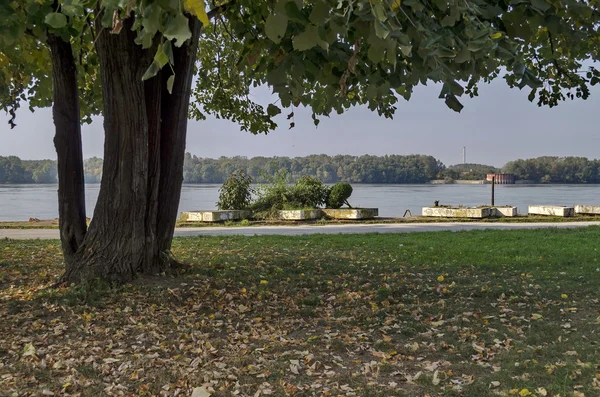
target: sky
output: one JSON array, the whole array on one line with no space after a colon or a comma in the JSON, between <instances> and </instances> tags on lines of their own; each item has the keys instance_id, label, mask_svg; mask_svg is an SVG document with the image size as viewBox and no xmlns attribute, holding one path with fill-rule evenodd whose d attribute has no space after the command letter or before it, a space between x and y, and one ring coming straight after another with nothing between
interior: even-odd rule
<instances>
[{"instance_id":1,"label":"sky","mask_svg":"<svg viewBox=\"0 0 600 397\"><path fill-rule=\"evenodd\" d=\"M441 86L433 85L416 89L410 101L400 100L393 120L383 118L365 108L353 108L342 114L322 119L318 127L314 126L308 109L295 109L295 128L290 130L284 115L278 119L279 128L267 135L254 135L243 131L234 123L213 118L199 122L189 121L186 150L199 157L242 156L303 156L311 154L349 155L424 154L432 155L448 165L462 162L462 147L466 146L466 162L501 166L510 160L543 156L580 156L600 159L600 125L596 122L600 104L600 87L594 87L588 100L569 100L554 108L540 107L527 100L528 90L510 89L502 79L480 86L479 97L460 99L465 106L460 114L449 109L438 96ZM57 159L52 140L54 132L50 109L40 109L32 113L24 105L17 115L17 127L11 130L8 124L8 116L0 113L0 156L15 155L23 159ZM86 125L82 128L84 157L103 157L103 140L102 119L98 116L91 125ZM274 100L265 88L255 93L257 100L265 105Z\"/></svg>"}]
</instances>

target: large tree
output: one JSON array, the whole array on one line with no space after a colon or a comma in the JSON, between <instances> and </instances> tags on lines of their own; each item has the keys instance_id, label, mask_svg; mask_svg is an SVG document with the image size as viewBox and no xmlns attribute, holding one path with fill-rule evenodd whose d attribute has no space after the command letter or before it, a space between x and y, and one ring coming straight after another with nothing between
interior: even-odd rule
<instances>
[{"instance_id":1,"label":"large tree","mask_svg":"<svg viewBox=\"0 0 600 397\"><path fill-rule=\"evenodd\" d=\"M180 194L188 115L201 120L207 113L237 121L244 130L263 134L276 127L274 120L283 108L312 107L314 123L333 112L340 113L354 105L364 105L386 117L392 117L399 97L409 99L414 86L432 81L442 84L440 96L455 112L463 108L458 98L465 93L477 96L477 84L503 75L511 87L529 88L529 99L551 107L566 97L588 98L589 86L599 82L600 73L593 66L600 53L598 0L229 0L209 2L195 0L5 0L0 2L0 107L10 113L13 126L18 105L25 102L32 108L52 105L58 161L60 231L66 267L63 281L76 282L94 277L124 283L140 273L157 274L176 264L169 255ZM100 193L89 229L86 222L80 125L95 114L103 114L105 137L104 165ZM278 99L265 107L252 101L250 89L269 84ZM302 120L293 120L293 108L287 116L291 127Z\"/></svg>"}]
</instances>

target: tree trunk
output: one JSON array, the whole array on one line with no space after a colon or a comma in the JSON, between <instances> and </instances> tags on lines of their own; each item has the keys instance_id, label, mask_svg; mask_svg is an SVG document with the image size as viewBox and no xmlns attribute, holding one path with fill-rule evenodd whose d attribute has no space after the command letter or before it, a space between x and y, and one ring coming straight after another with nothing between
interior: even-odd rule
<instances>
[{"instance_id":1,"label":"tree trunk","mask_svg":"<svg viewBox=\"0 0 600 397\"><path fill-rule=\"evenodd\" d=\"M183 180L183 168L187 130L189 103L200 30L202 25L196 18L191 18L190 27L193 38L180 48L174 48L174 60L175 82L171 95L166 90L166 75L164 76L163 95L165 99L162 103L162 130L160 147L161 151L161 174L159 192L158 234L160 251L164 253L170 251L178 210Z\"/></svg>"},{"instance_id":2,"label":"tree trunk","mask_svg":"<svg viewBox=\"0 0 600 397\"><path fill-rule=\"evenodd\" d=\"M112 34L105 29L100 31L96 44L101 73L103 91L105 140L103 174L99 196L90 228L76 256L76 264L65 273L64 280L76 282L87 279L98 278L106 281L120 283L131 281L138 273L157 274L167 270L172 262L168 253L171 244L182 182L187 116L198 32L193 39L174 51L176 76L172 96L166 92L166 80L169 76L166 70L144 83L142 77L152 60L156 47L145 50L133 42L136 34L130 30L133 21L128 18L119 34Z\"/></svg>"},{"instance_id":3,"label":"tree trunk","mask_svg":"<svg viewBox=\"0 0 600 397\"><path fill-rule=\"evenodd\" d=\"M80 108L78 92L77 72L71 44L54 35L49 35L48 42L51 54L53 86L53 116L55 127L55 133L54 142L57 153L59 220L60 235L65 262L67 269L73 265L75 254L83 242L86 231L85 193L80 118Z\"/></svg>"}]
</instances>

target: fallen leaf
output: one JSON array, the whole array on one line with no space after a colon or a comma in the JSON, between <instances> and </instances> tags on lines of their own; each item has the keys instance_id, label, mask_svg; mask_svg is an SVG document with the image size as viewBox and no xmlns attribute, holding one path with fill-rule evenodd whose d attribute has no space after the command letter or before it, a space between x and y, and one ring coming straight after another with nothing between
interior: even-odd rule
<instances>
[{"instance_id":1,"label":"fallen leaf","mask_svg":"<svg viewBox=\"0 0 600 397\"><path fill-rule=\"evenodd\" d=\"M211 395L211 393L207 391L204 387L195 387L193 391L191 397L210 397Z\"/></svg>"}]
</instances>

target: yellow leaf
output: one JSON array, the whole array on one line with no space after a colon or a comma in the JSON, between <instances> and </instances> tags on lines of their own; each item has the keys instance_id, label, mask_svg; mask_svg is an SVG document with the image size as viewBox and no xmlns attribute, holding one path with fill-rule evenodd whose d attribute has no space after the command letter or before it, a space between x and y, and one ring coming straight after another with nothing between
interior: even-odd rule
<instances>
[{"instance_id":1,"label":"yellow leaf","mask_svg":"<svg viewBox=\"0 0 600 397\"><path fill-rule=\"evenodd\" d=\"M202 22L203 26L209 26L209 21L208 16L206 10L206 5L204 0L184 0L184 6L186 10L196 17Z\"/></svg>"},{"instance_id":2,"label":"yellow leaf","mask_svg":"<svg viewBox=\"0 0 600 397\"><path fill-rule=\"evenodd\" d=\"M444 277L445 276L441 275L437 277L437 279L439 282L443 282L444 281Z\"/></svg>"},{"instance_id":3,"label":"yellow leaf","mask_svg":"<svg viewBox=\"0 0 600 397\"><path fill-rule=\"evenodd\" d=\"M262 285L264 285L268 284L268 281L263 279L263 280L260 281L261 286Z\"/></svg>"},{"instance_id":4,"label":"yellow leaf","mask_svg":"<svg viewBox=\"0 0 600 397\"><path fill-rule=\"evenodd\" d=\"M532 393L527 389L523 389L519 392L519 396L523 397L528 396L530 396Z\"/></svg>"},{"instance_id":5,"label":"yellow leaf","mask_svg":"<svg viewBox=\"0 0 600 397\"><path fill-rule=\"evenodd\" d=\"M393 11L397 12L400 7L401 3L401 0L393 0L392 3L392 7Z\"/></svg>"},{"instance_id":6,"label":"yellow leaf","mask_svg":"<svg viewBox=\"0 0 600 397\"><path fill-rule=\"evenodd\" d=\"M491 35L492 40L493 39L498 39L502 37L502 33L501 32L497 32Z\"/></svg>"},{"instance_id":7,"label":"yellow leaf","mask_svg":"<svg viewBox=\"0 0 600 397\"><path fill-rule=\"evenodd\" d=\"M566 299L568 298L568 295L563 293L562 295L561 293L561 298Z\"/></svg>"},{"instance_id":8,"label":"yellow leaf","mask_svg":"<svg viewBox=\"0 0 600 397\"><path fill-rule=\"evenodd\" d=\"M23 357L28 356L33 356L36 354L36 350L34 346L30 343L28 344L26 344L23 349Z\"/></svg>"}]
</instances>

